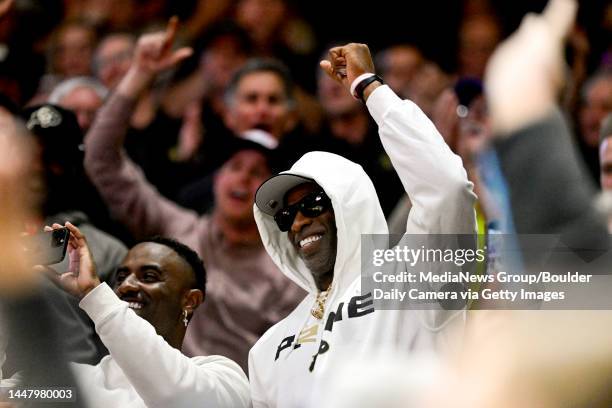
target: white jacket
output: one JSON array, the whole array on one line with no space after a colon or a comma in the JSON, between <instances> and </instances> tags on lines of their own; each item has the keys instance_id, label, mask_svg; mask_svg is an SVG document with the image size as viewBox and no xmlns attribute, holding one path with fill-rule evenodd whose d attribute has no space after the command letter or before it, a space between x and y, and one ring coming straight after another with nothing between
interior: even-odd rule
<instances>
[{"instance_id":1,"label":"white jacket","mask_svg":"<svg viewBox=\"0 0 612 408\"><path fill-rule=\"evenodd\" d=\"M361 294L360 268L361 254L360 246L361 234L387 234L388 228L372 183L361 167L339 156L321 152L312 152L305 155L291 168L290 173L314 179L332 200L337 230L337 252L332 287L325 306L325 316L320 321L310 315L318 292L310 272L288 241L287 234L280 231L271 217L254 208L256 221L267 251L282 271L309 293L290 315L267 331L252 348L249 355L249 372L253 407L305 407L317 388L317 383L335 372L334 367L339 365L348 354L354 359L367 357L378 351L400 348L406 351L436 349L449 340L444 329L452 318L434 310L419 311L373 310L370 294ZM413 102L400 100L387 86L380 86L370 96L366 105L378 125L381 140L413 204L407 224L407 233L455 234L473 234L475 230L474 202L476 198L459 157L452 153L435 127ZM463 312L453 312L450 316L463 317Z\"/></svg>"},{"instance_id":2,"label":"white jacket","mask_svg":"<svg viewBox=\"0 0 612 408\"><path fill-rule=\"evenodd\" d=\"M248 384L245 374L237 364L222 356L214 356L189 358L169 345L161 336L157 335L153 326L129 309L127 303L120 300L106 284L102 283L81 300L80 305L94 321L97 333L110 352L96 366L72 363L79 387L79 391L83 393L88 407L113 408L155 407L166 408L218 407L237 408L249 406Z\"/></svg>"}]
</instances>

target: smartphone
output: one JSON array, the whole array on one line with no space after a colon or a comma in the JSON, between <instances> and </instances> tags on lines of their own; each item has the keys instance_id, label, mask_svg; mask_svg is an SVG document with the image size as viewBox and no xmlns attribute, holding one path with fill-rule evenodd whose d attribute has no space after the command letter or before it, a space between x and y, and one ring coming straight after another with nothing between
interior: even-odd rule
<instances>
[{"instance_id":1,"label":"smartphone","mask_svg":"<svg viewBox=\"0 0 612 408\"><path fill-rule=\"evenodd\" d=\"M44 265L52 265L61 262L65 256L69 239L69 230L66 228L62 228L43 232L33 235L24 237L24 249L26 254L35 264Z\"/></svg>"}]
</instances>

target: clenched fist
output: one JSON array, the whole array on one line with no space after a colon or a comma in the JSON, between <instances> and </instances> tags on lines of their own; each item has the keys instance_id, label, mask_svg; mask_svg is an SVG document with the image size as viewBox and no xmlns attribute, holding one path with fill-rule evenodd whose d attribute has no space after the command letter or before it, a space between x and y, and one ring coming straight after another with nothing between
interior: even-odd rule
<instances>
[{"instance_id":1,"label":"clenched fist","mask_svg":"<svg viewBox=\"0 0 612 408\"><path fill-rule=\"evenodd\" d=\"M364 44L351 43L346 45L332 48L329 52L329 59L320 62L321 68L333 79L342 84L350 93L350 87L353 81L362 74L369 73L375 73L375 69L368 46ZM372 84L372 89L380 84ZM365 98L369 94L366 89Z\"/></svg>"}]
</instances>

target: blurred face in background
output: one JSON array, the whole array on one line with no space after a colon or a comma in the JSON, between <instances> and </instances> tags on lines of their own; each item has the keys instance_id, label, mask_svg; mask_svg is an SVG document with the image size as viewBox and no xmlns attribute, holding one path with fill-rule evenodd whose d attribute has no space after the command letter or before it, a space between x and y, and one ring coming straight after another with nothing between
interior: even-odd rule
<instances>
[{"instance_id":1,"label":"blurred face in background","mask_svg":"<svg viewBox=\"0 0 612 408\"><path fill-rule=\"evenodd\" d=\"M600 154L600 167L601 171L600 176L601 186L604 191L612 191L612 134L602 141L599 152Z\"/></svg>"},{"instance_id":2,"label":"blurred face in background","mask_svg":"<svg viewBox=\"0 0 612 408\"><path fill-rule=\"evenodd\" d=\"M292 113L282 80L276 73L269 71L256 71L245 75L239 82L233 95L230 99L226 114L226 126L236 134L240 134L251 129L259 129L265 131L278 140L290 129L293 123Z\"/></svg>"},{"instance_id":3,"label":"blurred face in background","mask_svg":"<svg viewBox=\"0 0 612 408\"><path fill-rule=\"evenodd\" d=\"M585 88L583 99L583 104L581 108L579 120L580 124L581 136L587 145L593 147L597 147L599 143L599 135L601 123L606 115L612 111L612 74L597 80Z\"/></svg>"},{"instance_id":4,"label":"blurred face in background","mask_svg":"<svg viewBox=\"0 0 612 408\"><path fill-rule=\"evenodd\" d=\"M448 87L451 82L449 76L445 74L439 66L435 63L430 61L425 61L416 73L412 82L410 99L414 102L429 116L432 114L435 102L444 89Z\"/></svg>"},{"instance_id":5,"label":"blurred face in background","mask_svg":"<svg viewBox=\"0 0 612 408\"><path fill-rule=\"evenodd\" d=\"M0 232L0 287L5 297L13 289L17 295L30 293L39 281L40 273L31 268L33 261L27 259L24 253L21 240L17 239L24 230L24 226L40 216L38 205L44 192L40 171L40 162L32 150L34 149L25 129L18 129L11 114L0 106L0 187Z\"/></svg>"},{"instance_id":6,"label":"blurred face in background","mask_svg":"<svg viewBox=\"0 0 612 408\"><path fill-rule=\"evenodd\" d=\"M44 172L42 160L42 149L35 139L27 134L27 130L18 125L14 116L4 108L0 106L0 159L0 177L2 188L0 192L0 207L9 212L15 212L27 218L38 212L46 194L44 182ZM16 202L19 207L12 207Z\"/></svg>"},{"instance_id":7,"label":"blurred face in background","mask_svg":"<svg viewBox=\"0 0 612 408\"><path fill-rule=\"evenodd\" d=\"M407 45L398 45L387 49L382 52L379 59L383 77L390 88L406 99L411 94L412 84L416 74L423 64L424 60L419 50L413 46Z\"/></svg>"},{"instance_id":8,"label":"blurred face in background","mask_svg":"<svg viewBox=\"0 0 612 408\"><path fill-rule=\"evenodd\" d=\"M250 225L254 224L253 207L255 194L258 188L271 174L267 159L261 152L254 150L241 150L236 153L220 168L215 177L214 182L215 204L215 212L221 216L224 220L235 225Z\"/></svg>"},{"instance_id":9,"label":"blurred face in background","mask_svg":"<svg viewBox=\"0 0 612 408\"><path fill-rule=\"evenodd\" d=\"M56 36L55 45L55 51L52 56L52 65L55 73L68 77L91 74L92 57L95 44L95 34L93 30L84 25L74 23L61 27Z\"/></svg>"},{"instance_id":10,"label":"blurred face in background","mask_svg":"<svg viewBox=\"0 0 612 408\"><path fill-rule=\"evenodd\" d=\"M252 39L258 46L263 47L267 46L274 39L274 35L282 22L286 12L286 8L283 0L240 0L236 9L236 22L248 32Z\"/></svg>"},{"instance_id":11,"label":"blurred face in background","mask_svg":"<svg viewBox=\"0 0 612 408\"><path fill-rule=\"evenodd\" d=\"M362 103L350 95L342 86L326 75L319 75L317 84L319 101L324 110L328 125L333 136L337 138L345 140L352 144L360 144L364 139L367 134L369 127L369 122L368 115L365 111Z\"/></svg>"},{"instance_id":12,"label":"blurred face in background","mask_svg":"<svg viewBox=\"0 0 612 408\"><path fill-rule=\"evenodd\" d=\"M135 45L135 41L133 37L127 34L112 34L103 39L96 50L95 61L95 69L97 78L110 90L114 89L129 69L131 64Z\"/></svg>"},{"instance_id":13,"label":"blurred face in background","mask_svg":"<svg viewBox=\"0 0 612 408\"><path fill-rule=\"evenodd\" d=\"M489 16L484 15L480 15L469 18L462 24L459 35L459 53L458 55L459 69L460 76L482 78L488 60L500 40L501 31L495 19Z\"/></svg>"},{"instance_id":14,"label":"blurred face in background","mask_svg":"<svg viewBox=\"0 0 612 408\"><path fill-rule=\"evenodd\" d=\"M230 81L235 72L245 63L247 56L236 38L229 35L223 35L212 41L204 51L201 56L200 62L205 80L210 81L210 85L214 92L223 92Z\"/></svg>"},{"instance_id":15,"label":"blurred face in background","mask_svg":"<svg viewBox=\"0 0 612 408\"><path fill-rule=\"evenodd\" d=\"M91 88L86 86L82 86L74 89L58 101L59 105L74 112L77 118L80 127L83 131L83 135L88 131L95 117L96 111L102 106L103 101L95 91Z\"/></svg>"}]
</instances>

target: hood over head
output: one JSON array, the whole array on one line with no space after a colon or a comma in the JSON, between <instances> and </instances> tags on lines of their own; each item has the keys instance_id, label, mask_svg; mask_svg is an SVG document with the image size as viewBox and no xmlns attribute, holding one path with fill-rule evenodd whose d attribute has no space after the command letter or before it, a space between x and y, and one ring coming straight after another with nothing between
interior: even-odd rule
<instances>
[{"instance_id":1,"label":"hood over head","mask_svg":"<svg viewBox=\"0 0 612 408\"><path fill-rule=\"evenodd\" d=\"M325 192L331 200L334 211L337 231L337 250L333 281L334 288L344 289L361 274L361 234L388 234L387 224L372 182L361 166L340 156L325 152L311 152L306 154L293 165L290 170L283 172L263 183L257 193L254 208L255 217L262 240L267 251L282 272L301 287L311 293L319 292L311 273L299 256L288 238L287 232L281 232L273 219L273 215L282 207L284 195L295 186L312 181L316 182Z\"/></svg>"}]
</instances>

